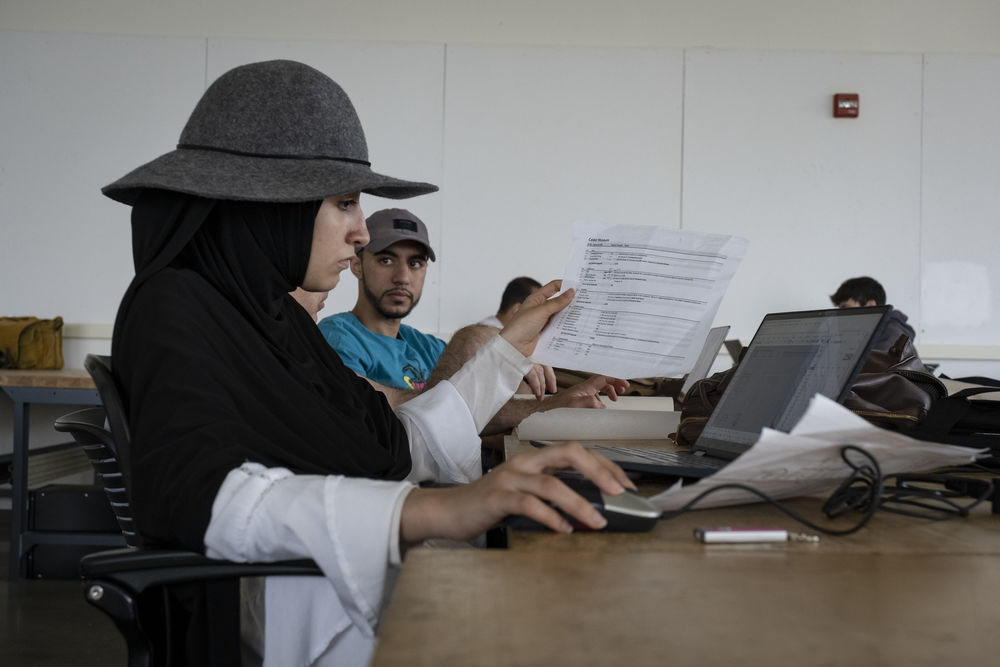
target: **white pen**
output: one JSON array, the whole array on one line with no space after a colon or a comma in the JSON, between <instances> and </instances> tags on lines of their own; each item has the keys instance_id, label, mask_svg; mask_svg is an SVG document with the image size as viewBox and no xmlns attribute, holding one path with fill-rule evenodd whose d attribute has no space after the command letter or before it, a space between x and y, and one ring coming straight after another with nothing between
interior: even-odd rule
<instances>
[{"instance_id":1,"label":"white pen","mask_svg":"<svg viewBox=\"0 0 1000 667\"><path fill-rule=\"evenodd\" d=\"M720 526L716 527L695 527L694 536L696 540L709 544L780 542L796 541L819 542L819 536L803 533L792 533L779 527L771 526Z\"/></svg>"}]
</instances>

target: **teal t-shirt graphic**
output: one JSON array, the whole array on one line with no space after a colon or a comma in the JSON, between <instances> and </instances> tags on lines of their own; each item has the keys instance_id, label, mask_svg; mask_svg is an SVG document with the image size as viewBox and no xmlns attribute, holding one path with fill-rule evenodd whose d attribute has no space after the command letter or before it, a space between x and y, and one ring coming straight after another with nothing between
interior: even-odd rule
<instances>
[{"instance_id":1,"label":"teal t-shirt graphic","mask_svg":"<svg viewBox=\"0 0 1000 667\"><path fill-rule=\"evenodd\" d=\"M401 389L423 389L446 346L444 341L402 323L397 338L392 338L370 331L349 311L324 318L319 323L319 327L327 341L337 352L346 366L360 374L384 385Z\"/></svg>"}]
</instances>

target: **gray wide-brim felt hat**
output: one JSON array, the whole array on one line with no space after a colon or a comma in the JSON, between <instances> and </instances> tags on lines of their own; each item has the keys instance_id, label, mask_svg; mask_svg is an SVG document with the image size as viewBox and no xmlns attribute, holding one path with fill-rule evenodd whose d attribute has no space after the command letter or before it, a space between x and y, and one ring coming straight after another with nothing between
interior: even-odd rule
<instances>
[{"instance_id":1,"label":"gray wide-brim felt hat","mask_svg":"<svg viewBox=\"0 0 1000 667\"><path fill-rule=\"evenodd\" d=\"M138 168L101 190L106 196L132 206L143 189L158 188L214 199L280 202L314 201L358 191L386 198L401 199L437 191L437 185L403 180L376 173L370 167L365 137L353 104L340 86L320 71L296 61L276 60L239 66L222 75L207 89L188 120L176 149Z\"/></svg>"}]
</instances>

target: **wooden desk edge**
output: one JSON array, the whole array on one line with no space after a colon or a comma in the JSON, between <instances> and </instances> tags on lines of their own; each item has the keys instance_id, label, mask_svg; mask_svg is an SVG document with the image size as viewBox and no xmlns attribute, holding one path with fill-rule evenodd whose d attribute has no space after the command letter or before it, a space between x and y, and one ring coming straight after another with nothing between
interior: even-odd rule
<instances>
[{"instance_id":1,"label":"wooden desk edge","mask_svg":"<svg viewBox=\"0 0 1000 667\"><path fill-rule=\"evenodd\" d=\"M70 389L96 389L93 381L85 369L38 370L0 369L0 387L20 387Z\"/></svg>"}]
</instances>

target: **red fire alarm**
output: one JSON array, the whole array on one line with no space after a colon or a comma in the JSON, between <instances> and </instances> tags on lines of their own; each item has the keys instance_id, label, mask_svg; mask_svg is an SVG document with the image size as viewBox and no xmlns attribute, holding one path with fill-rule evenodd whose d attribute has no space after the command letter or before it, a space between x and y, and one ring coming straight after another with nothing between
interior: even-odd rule
<instances>
[{"instance_id":1,"label":"red fire alarm","mask_svg":"<svg viewBox=\"0 0 1000 667\"><path fill-rule=\"evenodd\" d=\"M859 94L839 93L833 95L833 116L837 118L854 118L859 116Z\"/></svg>"}]
</instances>

